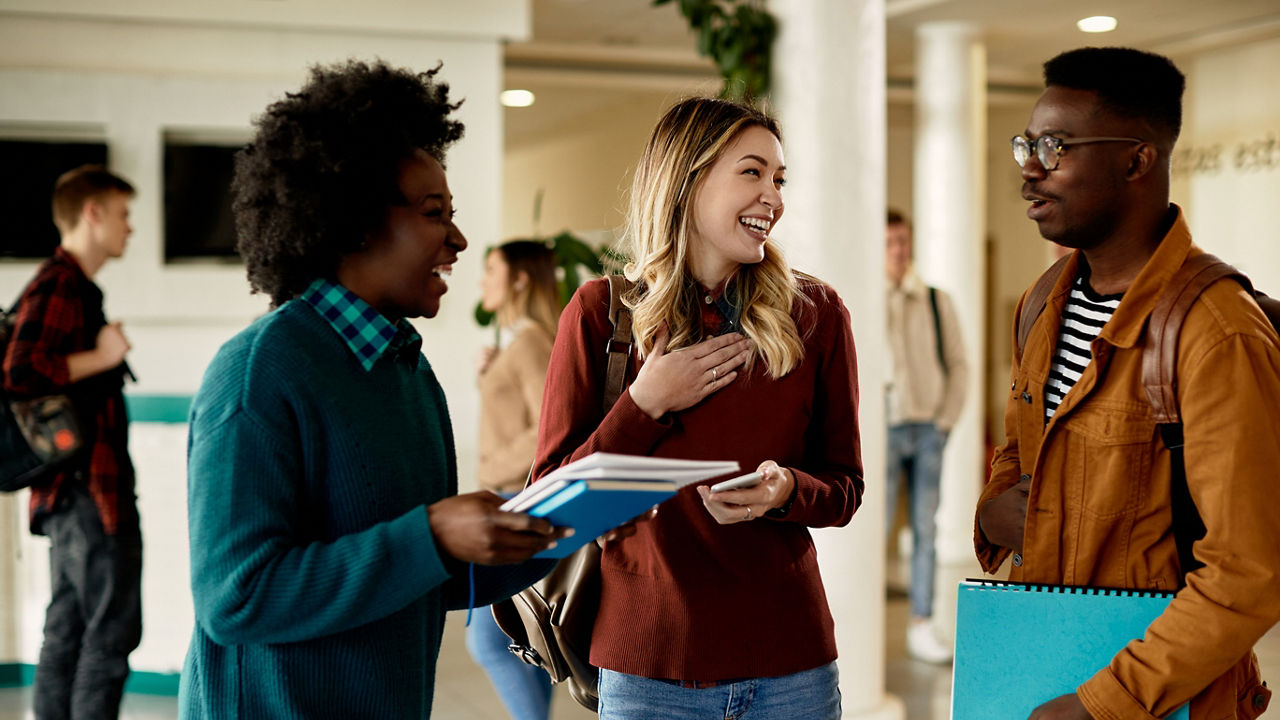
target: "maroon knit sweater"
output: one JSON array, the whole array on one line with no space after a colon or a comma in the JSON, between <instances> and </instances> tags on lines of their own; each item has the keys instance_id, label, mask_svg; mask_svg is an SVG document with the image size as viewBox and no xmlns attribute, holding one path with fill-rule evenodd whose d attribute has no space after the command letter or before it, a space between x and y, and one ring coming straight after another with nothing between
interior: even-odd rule
<instances>
[{"instance_id":1,"label":"maroon knit sweater","mask_svg":"<svg viewBox=\"0 0 1280 720\"><path fill-rule=\"evenodd\" d=\"M797 481L794 501L787 516L721 526L706 511L693 485L660 506L656 519L640 524L636 535L609 546L602 559L602 603L594 629L590 658L596 666L643 677L698 681L780 676L818 667L836 659L833 625L808 528L847 524L860 503L864 487L857 416L858 396L855 351L848 312L832 288L803 276L799 287L812 303L797 302L792 312L806 347L803 362L783 378L770 380L761 363L694 407L653 420L624 392L606 416L601 413L609 324L607 280L591 281L577 292L562 315L548 373L541 418L535 477L596 451L691 459L737 460L745 472L770 459L792 470ZM628 373L630 383L642 363L633 355Z\"/></svg>"}]
</instances>

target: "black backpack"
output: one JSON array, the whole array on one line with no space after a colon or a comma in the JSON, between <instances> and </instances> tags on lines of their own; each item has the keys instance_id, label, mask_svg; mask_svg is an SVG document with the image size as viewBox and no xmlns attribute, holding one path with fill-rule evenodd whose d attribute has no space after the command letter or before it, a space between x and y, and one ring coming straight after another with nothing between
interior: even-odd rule
<instances>
[{"instance_id":1,"label":"black backpack","mask_svg":"<svg viewBox=\"0 0 1280 720\"><path fill-rule=\"evenodd\" d=\"M0 492L12 492L44 481L75 456L82 446L82 437L72 404L66 394L19 400L12 398L0 381ZM0 361L6 355L16 318L16 307L9 311L0 310Z\"/></svg>"}]
</instances>

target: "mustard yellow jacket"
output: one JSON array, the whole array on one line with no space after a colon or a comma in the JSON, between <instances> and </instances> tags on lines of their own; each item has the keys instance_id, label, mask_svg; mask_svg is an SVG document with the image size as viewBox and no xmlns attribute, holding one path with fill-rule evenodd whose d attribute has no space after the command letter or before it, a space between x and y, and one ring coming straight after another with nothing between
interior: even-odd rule
<instances>
[{"instance_id":1,"label":"mustard yellow jacket","mask_svg":"<svg viewBox=\"0 0 1280 720\"><path fill-rule=\"evenodd\" d=\"M1187 485L1208 532L1193 548L1204 567L1190 574L1166 611L1150 625L1142 641L1133 641L1077 690L1084 705L1097 720L1155 719L1191 700L1191 720L1257 717L1270 694L1262 688L1252 647L1280 618L1280 340L1241 285L1227 278L1207 288L1188 313L1181 334L1177 364L1178 397L1184 426ZM1047 425L1044 421L1044 387L1079 254L1071 259L1032 330L1020 359L1015 356L1005 418L1006 444L997 449L980 505L1028 476L1031 481L1022 553L1012 557L1012 581L1136 589L1178 590L1181 574L1171 525L1169 453L1161 442L1140 380L1145 324L1165 284L1188 256L1199 254L1179 209L1177 220L1091 347L1094 358ZM1012 552L988 543L975 523L975 550L985 570L994 572Z\"/></svg>"}]
</instances>

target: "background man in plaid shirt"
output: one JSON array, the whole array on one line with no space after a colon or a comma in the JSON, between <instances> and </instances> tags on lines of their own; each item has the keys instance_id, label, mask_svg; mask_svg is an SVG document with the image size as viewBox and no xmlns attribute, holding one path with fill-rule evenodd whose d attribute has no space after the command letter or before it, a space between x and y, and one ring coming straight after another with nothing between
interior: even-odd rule
<instances>
[{"instance_id":1,"label":"background man in plaid shirt","mask_svg":"<svg viewBox=\"0 0 1280 720\"><path fill-rule=\"evenodd\" d=\"M134 472L127 449L127 418L122 389L128 369L123 360L130 347L119 324L105 321L102 292L92 279L108 259L122 257L131 228L127 219L133 186L100 166L83 166L60 176L53 194L53 216L61 235L61 246L41 266L20 300L14 333L2 366L5 388L17 398L67 393L75 405L84 438L83 453L69 467L31 489L31 532L50 536L52 598L47 611L43 644L36 673L34 706L37 719L116 718L128 669L127 656L138 645L141 634L140 590L141 542L134 486Z\"/></svg>"}]
</instances>

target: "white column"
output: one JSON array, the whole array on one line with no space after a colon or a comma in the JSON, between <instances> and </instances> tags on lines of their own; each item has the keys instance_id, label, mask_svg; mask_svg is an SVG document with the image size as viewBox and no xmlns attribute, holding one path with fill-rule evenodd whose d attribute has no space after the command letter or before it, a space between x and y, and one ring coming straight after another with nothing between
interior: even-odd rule
<instances>
[{"instance_id":1,"label":"white column","mask_svg":"<svg viewBox=\"0 0 1280 720\"><path fill-rule=\"evenodd\" d=\"M779 19L780 33L774 48L773 108L781 120L787 166L786 213L778 232L791 263L833 285L850 311L858 356L859 383L862 391L859 413L867 499L848 527L815 532L823 578L836 627L844 718L900 720L903 716L902 702L884 692L884 454L883 386L889 370L877 349L884 346L884 293L883 250L885 187L885 20L883 0L771 0L770 9Z\"/></svg>"},{"instance_id":2,"label":"white column","mask_svg":"<svg viewBox=\"0 0 1280 720\"><path fill-rule=\"evenodd\" d=\"M956 580L979 572L972 546L974 508L985 478L983 420L985 365L985 319L986 95L986 58L980 30L970 24L942 22L923 25L917 30L915 68L915 106L916 136L913 175L915 262L924 280L949 292L955 302L970 368L965 408L952 432L944 458L937 540L938 564L934 609L935 628L940 636L950 639L954 632Z\"/></svg>"}]
</instances>

